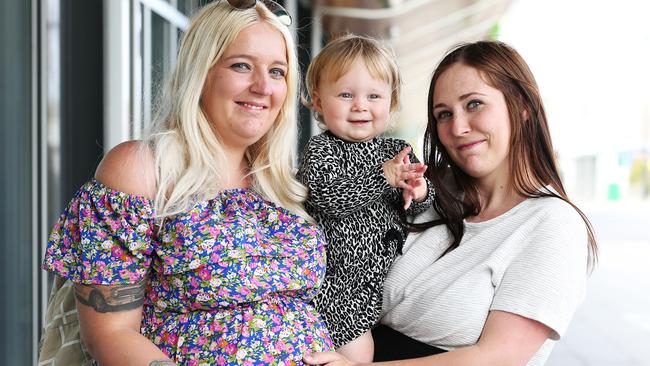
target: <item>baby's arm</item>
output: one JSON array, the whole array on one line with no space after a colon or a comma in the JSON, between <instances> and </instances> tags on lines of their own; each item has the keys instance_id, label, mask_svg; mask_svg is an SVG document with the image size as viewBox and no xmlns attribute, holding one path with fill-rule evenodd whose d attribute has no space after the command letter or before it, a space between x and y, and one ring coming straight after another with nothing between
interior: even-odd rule
<instances>
[{"instance_id":1,"label":"baby's arm","mask_svg":"<svg viewBox=\"0 0 650 366\"><path fill-rule=\"evenodd\" d=\"M340 153L334 151L328 141L316 136L311 139L306 148L296 177L309 188L308 204L328 216L341 218L353 213L380 199L390 187L383 173L382 165L360 167L352 176L343 169Z\"/></svg>"}]
</instances>

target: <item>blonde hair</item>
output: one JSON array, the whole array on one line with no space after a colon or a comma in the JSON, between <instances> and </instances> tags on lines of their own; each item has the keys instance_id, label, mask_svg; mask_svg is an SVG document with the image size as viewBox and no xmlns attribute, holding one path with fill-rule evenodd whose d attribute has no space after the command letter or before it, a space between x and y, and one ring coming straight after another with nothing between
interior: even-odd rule
<instances>
[{"instance_id":1,"label":"blonde hair","mask_svg":"<svg viewBox=\"0 0 650 366\"><path fill-rule=\"evenodd\" d=\"M246 155L250 169L251 187L267 199L308 219L302 205L307 193L306 188L294 178L294 160L297 141L297 126L296 115L299 74L295 43L287 28L259 1L254 8L244 10L234 9L224 0L205 5L195 16L181 43L177 64L159 101L157 116L147 141L153 151L155 160L157 189L154 202L157 217L161 219L188 210L198 202L213 198L223 189L226 158L220 137L215 134L200 105L202 91L210 68L218 63L224 52L243 29L260 22L265 22L281 33L285 41L288 65L286 76L287 95L278 115L269 131L257 142L248 148Z\"/></svg>"},{"instance_id":2,"label":"blonde hair","mask_svg":"<svg viewBox=\"0 0 650 366\"><path fill-rule=\"evenodd\" d=\"M328 42L316 57L310 62L305 80L306 94L302 96L302 102L304 106L313 110L313 96L318 89L320 81L325 80L335 81L349 71L356 60L361 57L373 78L380 80L389 84L391 88L391 100L390 111L394 113L400 106L401 78L395 59L396 58L391 49L381 44L376 40L368 37L352 34L346 34ZM314 111L314 116L318 121L322 121L322 116Z\"/></svg>"}]
</instances>

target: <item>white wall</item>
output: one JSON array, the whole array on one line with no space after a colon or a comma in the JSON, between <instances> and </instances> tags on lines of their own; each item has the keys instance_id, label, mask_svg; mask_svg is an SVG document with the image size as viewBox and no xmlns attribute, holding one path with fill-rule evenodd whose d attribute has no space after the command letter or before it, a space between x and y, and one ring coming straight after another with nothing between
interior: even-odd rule
<instances>
[{"instance_id":1,"label":"white wall","mask_svg":"<svg viewBox=\"0 0 650 366\"><path fill-rule=\"evenodd\" d=\"M650 27L644 25L650 12L650 1L624 0L615 2L600 0L547 0L543 1L515 0L509 11L501 22L500 39L514 46L528 62L538 81L547 109L551 131L569 190L579 194L581 187L576 186L576 157L587 155L596 155L596 200L606 199L609 184L621 184L621 193L628 192L629 166L621 165L620 153L631 150L645 150L650 154L650 92Z\"/></svg>"}]
</instances>

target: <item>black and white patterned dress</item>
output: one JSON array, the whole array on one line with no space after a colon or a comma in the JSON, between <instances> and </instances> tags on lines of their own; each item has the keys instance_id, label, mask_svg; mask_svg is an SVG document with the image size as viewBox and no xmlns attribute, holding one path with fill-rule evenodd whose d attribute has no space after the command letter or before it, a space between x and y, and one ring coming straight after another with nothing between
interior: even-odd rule
<instances>
[{"instance_id":1,"label":"black and white patterned dress","mask_svg":"<svg viewBox=\"0 0 650 366\"><path fill-rule=\"evenodd\" d=\"M399 217L403 201L401 190L390 186L383 173L383 163L393 158L408 144L400 139L378 137L366 142L347 142L326 131L310 139L303 156L297 178L309 188L309 196L305 205L308 212L321 224L327 238L327 265L325 281L314 301L316 307L323 317L336 347L340 347L358 337L377 323L381 312L383 284L388 269L401 249L406 233ZM420 203L413 202L405 214L414 215L430 207L433 197L428 181L429 193L427 199ZM410 154L411 163L418 160Z\"/></svg>"}]
</instances>

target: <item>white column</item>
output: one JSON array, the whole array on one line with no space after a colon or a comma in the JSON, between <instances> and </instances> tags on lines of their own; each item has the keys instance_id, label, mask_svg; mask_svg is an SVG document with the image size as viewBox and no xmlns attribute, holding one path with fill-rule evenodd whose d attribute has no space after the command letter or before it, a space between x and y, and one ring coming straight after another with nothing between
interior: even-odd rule
<instances>
[{"instance_id":1,"label":"white column","mask_svg":"<svg viewBox=\"0 0 650 366\"><path fill-rule=\"evenodd\" d=\"M104 130L104 153L116 145L130 138L131 108L131 55L130 22L131 8L129 0L104 0L104 21L105 25L104 40Z\"/></svg>"},{"instance_id":2,"label":"white column","mask_svg":"<svg viewBox=\"0 0 650 366\"><path fill-rule=\"evenodd\" d=\"M316 5L313 7L312 20L312 26L311 51L310 56L312 60L320 51L322 47L323 30L322 19L323 14L322 14L320 5ZM312 136L318 134L320 131L317 120L313 117L313 113L310 113L311 127L311 132Z\"/></svg>"}]
</instances>

